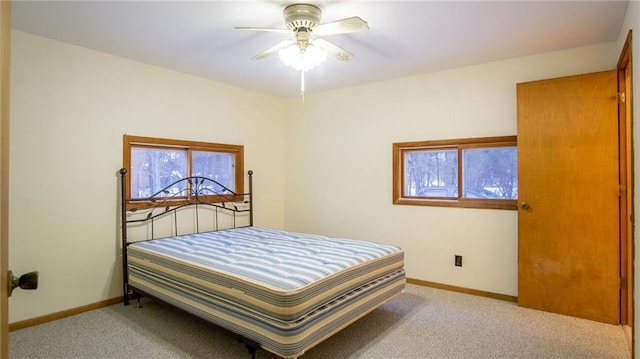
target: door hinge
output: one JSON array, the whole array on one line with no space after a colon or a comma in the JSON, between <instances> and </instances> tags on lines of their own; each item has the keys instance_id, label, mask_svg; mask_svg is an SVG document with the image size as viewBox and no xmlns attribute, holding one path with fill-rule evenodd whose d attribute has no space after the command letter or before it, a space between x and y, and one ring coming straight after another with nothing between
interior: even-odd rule
<instances>
[{"instance_id":1,"label":"door hinge","mask_svg":"<svg viewBox=\"0 0 640 359\"><path fill-rule=\"evenodd\" d=\"M622 197L626 196L626 186L624 185L619 185L619 196Z\"/></svg>"},{"instance_id":2,"label":"door hinge","mask_svg":"<svg viewBox=\"0 0 640 359\"><path fill-rule=\"evenodd\" d=\"M618 95L618 103L624 104L626 101L626 96L624 92L620 92L616 95Z\"/></svg>"},{"instance_id":3,"label":"door hinge","mask_svg":"<svg viewBox=\"0 0 640 359\"><path fill-rule=\"evenodd\" d=\"M623 289L627 289L628 283L627 278L623 277L620 277L620 288Z\"/></svg>"}]
</instances>

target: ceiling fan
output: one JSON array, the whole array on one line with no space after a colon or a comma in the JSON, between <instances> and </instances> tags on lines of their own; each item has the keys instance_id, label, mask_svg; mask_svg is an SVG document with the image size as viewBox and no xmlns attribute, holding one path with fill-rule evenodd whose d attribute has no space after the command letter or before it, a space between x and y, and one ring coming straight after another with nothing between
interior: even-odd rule
<instances>
[{"instance_id":1,"label":"ceiling fan","mask_svg":"<svg viewBox=\"0 0 640 359\"><path fill-rule=\"evenodd\" d=\"M349 62L355 55L326 40L317 38L312 38L312 35L331 35L357 32L369 29L367 22L357 16L343 19L323 24L320 23L322 12L319 7L309 4L294 4L286 7L283 11L286 28L235 27L235 29L244 30L285 32L293 32L293 38L288 40L283 41L259 53L251 58L253 60L260 60L278 51L290 48L294 45L293 49L297 51L300 56L304 56L308 52L314 51L313 47L323 50L324 53L338 62ZM309 69L302 69L303 72Z\"/></svg>"}]
</instances>

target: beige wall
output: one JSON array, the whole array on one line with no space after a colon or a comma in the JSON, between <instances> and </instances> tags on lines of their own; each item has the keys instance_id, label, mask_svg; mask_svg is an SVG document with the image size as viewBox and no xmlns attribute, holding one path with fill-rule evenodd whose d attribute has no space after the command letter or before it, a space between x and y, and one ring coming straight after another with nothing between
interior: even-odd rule
<instances>
[{"instance_id":1,"label":"beige wall","mask_svg":"<svg viewBox=\"0 0 640 359\"><path fill-rule=\"evenodd\" d=\"M40 273L40 285L37 291L16 290L10 300L10 323L88 304L120 295L121 279L117 219L118 180L116 173L122 165L122 134L126 134L245 145L245 169L254 169L256 182L256 224L266 226L283 227L284 153L283 100L216 83L94 51L14 31L12 53L10 193L10 267L17 274L37 269Z\"/></svg>"},{"instance_id":2,"label":"beige wall","mask_svg":"<svg viewBox=\"0 0 640 359\"><path fill-rule=\"evenodd\" d=\"M290 113L286 130L286 186L291 192L285 198L285 225L288 229L395 243L405 249L407 275L413 278L514 296L517 294L517 211L392 205L392 142L508 135L516 135L516 83L527 81L614 69L619 51L615 42L600 45L549 53L439 72L324 93L307 95L304 102L297 98L287 100ZM463 255L463 267L454 267L454 254Z\"/></svg>"}]
</instances>

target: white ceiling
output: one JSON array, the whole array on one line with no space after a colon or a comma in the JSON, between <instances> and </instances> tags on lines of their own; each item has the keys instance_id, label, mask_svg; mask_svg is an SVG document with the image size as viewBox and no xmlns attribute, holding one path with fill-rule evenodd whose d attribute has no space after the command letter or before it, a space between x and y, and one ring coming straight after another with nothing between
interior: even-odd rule
<instances>
[{"instance_id":1,"label":"white ceiling","mask_svg":"<svg viewBox=\"0 0 640 359\"><path fill-rule=\"evenodd\" d=\"M322 9L322 23L358 15L369 23L370 30L364 32L327 36L326 39L354 53L355 57L351 62L340 64L329 60L306 74L306 92L310 93L370 83L446 69L617 40L627 6L627 1L356 1L352 0L326 1L308 1ZM250 61L252 56L289 37L283 33L234 30L234 26L284 27L282 8L296 1L267 0L258 1L34 1L16 0L13 5L12 25L15 29L240 87L278 96L298 96L300 73L283 65L276 54L260 61Z\"/></svg>"}]
</instances>

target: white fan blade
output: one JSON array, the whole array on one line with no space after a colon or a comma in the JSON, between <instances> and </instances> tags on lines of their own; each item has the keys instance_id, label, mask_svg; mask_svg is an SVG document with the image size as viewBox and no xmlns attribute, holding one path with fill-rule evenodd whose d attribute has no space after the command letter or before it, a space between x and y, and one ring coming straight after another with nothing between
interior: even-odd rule
<instances>
[{"instance_id":1,"label":"white fan blade","mask_svg":"<svg viewBox=\"0 0 640 359\"><path fill-rule=\"evenodd\" d=\"M272 28L251 27L234 27L234 29L239 30L259 31L278 32L291 32L291 30L290 29Z\"/></svg>"},{"instance_id":2,"label":"white fan blade","mask_svg":"<svg viewBox=\"0 0 640 359\"><path fill-rule=\"evenodd\" d=\"M335 61L340 62L347 62L351 60L355 55L349 52L330 42L323 39L315 39L313 42L314 45L327 51L328 56L332 57Z\"/></svg>"},{"instance_id":3,"label":"white fan blade","mask_svg":"<svg viewBox=\"0 0 640 359\"><path fill-rule=\"evenodd\" d=\"M314 29L314 33L321 35L329 35L355 32L367 30L369 29L367 22L359 17L351 17L319 25Z\"/></svg>"},{"instance_id":4,"label":"white fan blade","mask_svg":"<svg viewBox=\"0 0 640 359\"><path fill-rule=\"evenodd\" d=\"M260 60L268 56L273 53L278 51L294 43L292 40L285 40L258 54L252 57L251 60Z\"/></svg>"}]
</instances>

